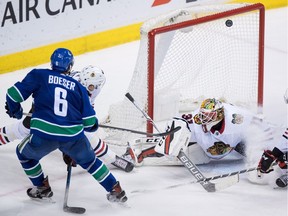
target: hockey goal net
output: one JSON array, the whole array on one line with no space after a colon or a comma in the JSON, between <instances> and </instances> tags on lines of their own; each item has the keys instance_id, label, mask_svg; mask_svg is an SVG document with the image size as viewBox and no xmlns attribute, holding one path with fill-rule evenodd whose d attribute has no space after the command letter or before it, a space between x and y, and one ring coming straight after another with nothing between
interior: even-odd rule
<instances>
[{"instance_id":1,"label":"hockey goal net","mask_svg":"<svg viewBox=\"0 0 288 216\"><path fill-rule=\"evenodd\" d=\"M233 103L246 106L255 111L263 104L263 59L264 37L264 6L260 4L224 4L219 5L196 6L179 10L148 20L142 25L140 33L141 37L138 57L134 72L127 91L132 95L139 106L153 119L157 122L167 120L174 116L189 112L198 107L205 98L214 97ZM151 132L153 131L152 125L148 123L141 113L128 99L124 98L121 102L111 105L109 115L103 124ZM105 135L106 139L118 140L121 144L133 135L126 135L122 132L106 130Z\"/></svg>"}]
</instances>

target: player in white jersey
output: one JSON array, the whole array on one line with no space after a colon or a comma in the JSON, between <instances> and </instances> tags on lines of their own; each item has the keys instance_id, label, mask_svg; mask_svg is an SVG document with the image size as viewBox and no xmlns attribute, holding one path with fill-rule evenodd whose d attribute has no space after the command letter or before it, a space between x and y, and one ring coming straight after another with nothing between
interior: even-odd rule
<instances>
[{"instance_id":1,"label":"player in white jersey","mask_svg":"<svg viewBox=\"0 0 288 216\"><path fill-rule=\"evenodd\" d=\"M104 85L106 81L106 78L103 71L99 68L94 66L89 65L89 66L83 68L81 72L77 71L71 72L70 76L71 76L82 84L87 90L90 100L91 105L94 107L95 100ZM131 172L134 167L133 163L126 159L117 155L111 150L109 149L108 145L97 136L96 133L84 133L89 140L94 150L96 156L102 160L107 164L112 164L117 167L127 172ZM30 130L30 121L31 117L26 116L23 121L17 121L16 123L9 125L0 128L0 145L4 145L8 143L19 139L21 140L25 138L29 134ZM68 157L64 155L64 160L69 161ZM33 113L33 105L32 109L28 112Z\"/></svg>"},{"instance_id":2,"label":"player in white jersey","mask_svg":"<svg viewBox=\"0 0 288 216\"><path fill-rule=\"evenodd\" d=\"M264 121L248 110L228 103L223 103L219 100L213 98L211 99L207 99L202 102L201 107L192 113L193 119L189 125L192 132L190 138L190 142L196 142L202 148L209 159L220 159L225 157L232 153L236 153L235 156L240 158L247 155L246 148L249 148L249 145L259 145L263 146L271 145L273 139L272 128ZM261 140L254 139L257 133ZM186 115L181 116L189 121Z\"/></svg>"},{"instance_id":3,"label":"player in white jersey","mask_svg":"<svg viewBox=\"0 0 288 216\"><path fill-rule=\"evenodd\" d=\"M81 72L77 72L72 74L73 78L79 81L82 85L86 87L90 98L90 104L94 107L95 100L104 85L106 81L106 78L103 71L99 68L91 65L84 68ZM131 161L117 155L110 149L106 143L102 140L94 133L85 133L86 137L87 137L91 144L97 157L104 161L107 164L111 164L127 172L133 171L134 165Z\"/></svg>"},{"instance_id":4,"label":"player in white jersey","mask_svg":"<svg viewBox=\"0 0 288 216\"><path fill-rule=\"evenodd\" d=\"M261 145L263 145L261 152L265 145L270 145L273 139L270 135L270 126L264 122L252 113L245 109L226 103L222 103L221 101L214 98L210 98L203 101L200 108L191 113L182 115L182 119L176 118L173 121L175 126L182 124L181 136L177 136L177 131L172 140L169 138L171 143L169 147L171 150L165 152L164 146L167 150L167 145L157 145L145 149L141 149L141 153L137 148L138 145L131 144L132 149L134 149L134 156L138 164L152 159L154 162L152 163L147 162L147 164L152 164L154 163L159 165L172 164L179 164L179 163L176 157L163 157L164 154L177 156L178 152L177 151L182 148L189 158L196 164L203 164L208 163L212 160L218 160L224 158L233 153L233 158L240 159L244 159L246 156L245 148L249 145L256 145L256 143L250 143L250 135L252 131L252 126L258 128L256 132L261 132L261 137L265 137L261 141ZM187 122L188 127L181 123L184 118ZM163 163L155 161L155 157L157 157L160 162L161 159ZM184 141L189 138L189 142Z\"/></svg>"},{"instance_id":5,"label":"player in white jersey","mask_svg":"<svg viewBox=\"0 0 288 216\"><path fill-rule=\"evenodd\" d=\"M288 181L287 172L287 168L288 146L288 128L286 128L286 129L274 147L274 148L265 149L262 155L258 165L258 177L260 178L267 177L261 174L266 174L271 172L274 171L273 163L277 163L278 165L279 166L275 168L276 173L274 179L276 179L275 183L279 187L287 187ZM284 98L285 103L288 104L288 90L287 88Z\"/></svg>"},{"instance_id":6,"label":"player in white jersey","mask_svg":"<svg viewBox=\"0 0 288 216\"><path fill-rule=\"evenodd\" d=\"M78 81L84 86L85 86L88 92L90 100L91 105L94 107L95 100L97 96L98 96L106 81L106 78L103 71L99 68L95 66L90 65L85 67L84 67L81 72L77 71L73 72L71 72L70 76L71 76Z\"/></svg>"}]
</instances>

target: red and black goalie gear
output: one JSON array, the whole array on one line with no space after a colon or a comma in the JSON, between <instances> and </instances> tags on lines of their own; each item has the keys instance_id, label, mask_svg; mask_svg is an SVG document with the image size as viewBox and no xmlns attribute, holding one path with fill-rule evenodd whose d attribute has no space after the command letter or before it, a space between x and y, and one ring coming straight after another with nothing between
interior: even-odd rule
<instances>
[{"instance_id":1,"label":"red and black goalie gear","mask_svg":"<svg viewBox=\"0 0 288 216\"><path fill-rule=\"evenodd\" d=\"M150 157L162 157L165 155L156 152L154 148L156 147L154 146L151 147L144 150L142 150L142 152L138 155L137 159L138 163L140 163L145 159L143 158Z\"/></svg>"},{"instance_id":2,"label":"red and black goalie gear","mask_svg":"<svg viewBox=\"0 0 288 216\"><path fill-rule=\"evenodd\" d=\"M272 151L270 150L265 150L261 157L261 158L258 164L257 170L261 172L262 173L268 173L272 171L273 171L272 163L273 165L273 163L276 159L276 157L274 156Z\"/></svg>"},{"instance_id":3,"label":"red and black goalie gear","mask_svg":"<svg viewBox=\"0 0 288 216\"><path fill-rule=\"evenodd\" d=\"M285 153L280 150L276 147L272 150L274 156L276 157L276 161L278 165L281 169L287 169L287 152Z\"/></svg>"},{"instance_id":4,"label":"red and black goalie gear","mask_svg":"<svg viewBox=\"0 0 288 216\"><path fill-rule=\"evenodd\" d=\"M272 150L265 150L264 153L263 153L258 165L258 171L260 171L262 173L268 173L272 171L273 171L273 169L272 165L275 160L281 169L287 169L287 155L285 154L280 150L276 147L273 147L275 148L271 151Z\"/></svg>"}]
</instances>

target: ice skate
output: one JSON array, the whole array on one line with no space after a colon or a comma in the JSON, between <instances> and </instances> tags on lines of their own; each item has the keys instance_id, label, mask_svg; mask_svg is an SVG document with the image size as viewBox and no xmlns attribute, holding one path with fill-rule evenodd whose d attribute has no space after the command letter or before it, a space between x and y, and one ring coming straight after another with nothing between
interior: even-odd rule
<instances>
[{"instance_id":1,"label":"ice skate","mask_svg":"<svg viewBox=\"0 0 288 216\"><path fill-rule=\"evenodd\" d=\"M46 177L43 181L43 185L41 186L34 187L30 188L27 190L27 194L30 198L34 199L38 199L40 200L44 198L51 198L53 195L53 193L50 186L48 181L48 177Z\"/></svg>"},{"instance_id":2,"label":"ice skate","mask_svg":"<svg viewBox=\"0 0 288 216\"><path fill-rule=\"evenodd\" d=\"M122 189L119 182L117 181L115 185L113 187L112 191L108 194L107 195L107 199L111 202L119 202L123 203L127 201L128 198L127 197L124 190L122 190Z\"/></svg>"},{"instance_id":3,"label":"ice skate","mask_svg":"<svg viewBox=\"0 0 288 216\"><path fill-rule=\"evenodd\" d=\"M128 142L128 146L125 153L120 157L116 155L116 161L112 163L115 166L125 171L126 172L131 172L134 168L135 164L135 160L136 156L134 153Z\"/></svg>"},{"instance_id":4,"label":"ice skate","mask_svg":"<svg viewBox=\"0 0 288 216\"><path fill-rule=\"evenodd\" d=\"M125 171L126 172L131 172L134 168L134 163L133 163L130 161L122 157L120 157L116 155L116 159L112 164L117 167Z\"/></svg>"},{"instance_id":5,"label":"ice skate","mask_svg":"<svg viewBox=\"0 0 288 216\"><path fill-rule=\"evenodd\" d=\"M276 184L277 186L282 188L287 187L287 184L288 178L287 174L285 174L280 177L276 179Z\"/></svg>"}]
</instances>

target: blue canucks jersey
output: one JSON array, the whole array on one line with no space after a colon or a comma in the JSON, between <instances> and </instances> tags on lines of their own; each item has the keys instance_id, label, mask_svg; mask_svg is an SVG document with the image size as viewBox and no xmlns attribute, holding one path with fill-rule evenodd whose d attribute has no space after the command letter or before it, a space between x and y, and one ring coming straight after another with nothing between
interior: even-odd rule
<instances>
[{"instance_id":1,"label":"blue canucks jersey","mask_svg":"<svg viewBox=\"0 0 288 216\"><path fill-rule=\"evenodd\" d=\"M30 131L31 134L36 134L40 137L62 141L67 141L84 136L84 130L90 131L94 125L98 123L94 110L90 103L87 91L82 85L71 77L49 69L34 69L26 75L26 77L20 82L15 83L7 92L6 98L10 105L17 107L17 105L27 99L31 94L34 99L34 111L32 115Z\"/></svg>"}]
</instances>

